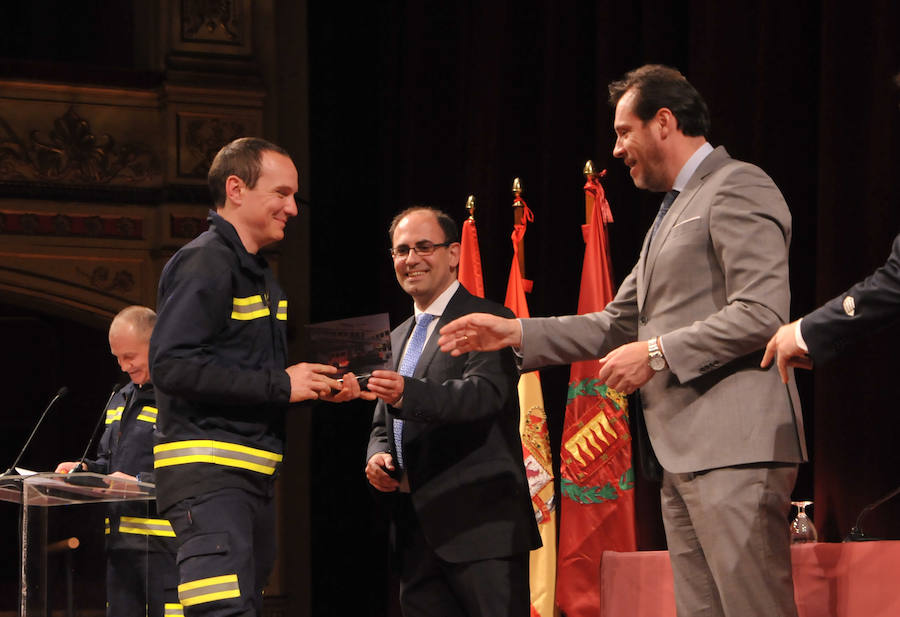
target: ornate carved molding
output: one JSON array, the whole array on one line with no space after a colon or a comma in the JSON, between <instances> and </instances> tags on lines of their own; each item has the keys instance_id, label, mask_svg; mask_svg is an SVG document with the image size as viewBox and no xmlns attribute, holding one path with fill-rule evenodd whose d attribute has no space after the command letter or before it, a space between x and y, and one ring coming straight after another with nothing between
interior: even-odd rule
<instances>
[{"instance_id":1,"label":"ornate carved molding","mask_svg":"<svg viewBox=\"0 0 900 617\"><path fill-rule=\"evenodd\" d=\"M231 0L182 0L182 21L181 25L183 41L207 43L212 42L242 45L247 25L241 10L242 5Z\"/></svg>"},{"instance_id":2,"label":"ornate carved molding","mask_svg":"<svg viewBox=\"0 0 900 617\"><path fill-rule=\"evenodd\" d=\"M178 151L178 178L191 178L205 180L213 159L221 147L239 137L249 134L247 123L240 119L221 117L214 117L207 114L196 114L182 112L177 113L179 146Z\"/></svg>"},{"instance_id":3,"label":"ornate carved molding","mask_svg":"<svg viewBox=\"0 0 900 617\"><path fill-rule=\"evenodd\" d=\"M76 215L59 213L15 212L0 211L0 235L23 235L110 238L133 240L144 240L143 220L139 218L119 216Z\"/></svg>"},{"instance_id":4,"label":"ornate carved molding","mask_svg":"<svg viewBox=\"0 0 900 617\"><path fill-rule=\"evenodd\" d=\"M170 218L170 234L173 239L185 239L189 240L194 238L202 232L207 230L209 226L207 219L197 217L172 215Z\"/></svg>"},{"instance_id":5,"label":"ornate carved molding","mask_svg":"<svg viewBox=\"0 0 900 617\"><path fill-rule=\"evenodd\" d=\"M19 136L4 117L0 117L0 180L34 180L89 185L117 183L132 183L161 179L162 170L159 156L146 144L133 142L117 145L116 139L110 134L95 135L89 121L79 115L71 104L66 113L54 120L52 130L45 132L39 129L29 130L27 139Z\"/></svg>"},{"instance_id":6,"label":"ornate carved molding","mask_svg":"<svg viewBox=\"0 0 900 617\"><path fill-rule=\"evenodd\" d=\"M87 279L90 286L105 293L114 293L116 292L127 293L131 292L135 287L135 277L129 270L118 270L110 277L110 269L105 266L98 266L87 272L80 268L76 268L77 273Z\"/></svg>"}]
</instances>

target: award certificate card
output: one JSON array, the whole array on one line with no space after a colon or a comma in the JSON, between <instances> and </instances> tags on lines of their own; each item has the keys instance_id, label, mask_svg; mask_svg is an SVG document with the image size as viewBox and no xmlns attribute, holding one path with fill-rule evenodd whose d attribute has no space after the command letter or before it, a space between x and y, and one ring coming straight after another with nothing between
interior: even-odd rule
<instances>
[{"instance_id":1,"label":"award certificate card","mask_svg":"<svg viewBox=\"0 0 900 617\"><path fill-rule=\"evenodd\" d=\"M351 370L358 378L367 377L373 370L382 369L390 370L392 366L392 351L390 337L389 317L387 313L370 315L312 324L306 326L310 349L310 361L334 366L339 368L338 379Z\"/></svg>"}]
</instances>

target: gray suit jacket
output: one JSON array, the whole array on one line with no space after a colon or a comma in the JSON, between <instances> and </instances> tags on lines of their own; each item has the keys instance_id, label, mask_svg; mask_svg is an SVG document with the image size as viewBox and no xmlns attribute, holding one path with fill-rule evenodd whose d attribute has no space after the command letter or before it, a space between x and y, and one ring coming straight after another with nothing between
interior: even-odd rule
<instances>
[{"instance_id":1,"label":"gray suit jacket","mask_svg":"<svg viewBox=\"0 0 900 617\"><path fill-rule=\"evenodd\" d=\"M801 412L794 382L783 385L775 368L760 370L761 349L789 315L788 253L791 218L786 203L771 179L758 167L731 159L721 146L703 161L665 217L649 250L646 236L638 262L604 311L587 315L523 320L523 370L599 357L622 344L660 336L669 368L657 373L641 389L647 430L657 458L665 470L681 473L756 462L799 462L807 459Z\"/></svg>"}]
</instances>

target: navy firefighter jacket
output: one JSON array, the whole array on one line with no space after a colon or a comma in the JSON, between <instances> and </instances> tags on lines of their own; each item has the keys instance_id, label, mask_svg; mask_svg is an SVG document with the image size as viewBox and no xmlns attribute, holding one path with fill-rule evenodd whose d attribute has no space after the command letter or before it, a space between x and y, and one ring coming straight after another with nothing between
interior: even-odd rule
<instances>
[{"instance_id":1,"label":"navy firefighter jacket","mask_svg":"<svg viewBox=\"0 0 900 617\"><path fill-rule=\"evenodd\" d=\"M233 225L211 210L209 216L210 228L178 251L165 266L161 276L158 295L158 318L150 343L150 368L160 410L154 451L157 500L161 511L188 497L223 488L238 488L257 494L272 495L275 476L283 458L284 413L290 400L290 380L285 370L287 363L286 319L288 301L263 257L246 252Z\"/></svg>"},{"instance_id":2,"label":"navy firefighter jacket","mask_svg":"<svg viewBox=\"0 0 900 617\"><path fill-rule=\"evenodd\" d=\"M130 382L115 392L105 411L105 428L97 448L97 459L84 461L89 472L108 474L118 471L136 477L143 482L153 482L153 461L154 431L157 419L157 411L153 385L148 383L140 386ZM174 553L175 547L174 542L175 534L169 522L156 514L155 503L151 501L110 503L106 525L109 548L159 551Z\"/></svg>"}]
</instances>

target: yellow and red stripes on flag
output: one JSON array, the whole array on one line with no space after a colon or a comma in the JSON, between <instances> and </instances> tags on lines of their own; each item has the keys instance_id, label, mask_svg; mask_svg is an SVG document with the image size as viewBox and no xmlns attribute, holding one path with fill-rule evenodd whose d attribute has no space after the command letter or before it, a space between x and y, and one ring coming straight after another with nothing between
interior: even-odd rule
<instances>
[{"instance_id":1,"label":"yellow and red stripes on flag","mask_svg":"<svg viewBox=\"0 0 900 617\"><path fill-rule=\"evenodd\" d=\"M556 503L553 480L552 461L548 429L539 374L532 372L521 375L518 385L520 409L520 428L525 466L534 510L543 546L531 552L530 567L531 617L552 617L556 614L555 599L556 573ZM522 199L517 195L514 206L522 206L522 221L514 226L512 237L514 253L507 290L505 304L520 318L528 318L529 314L525 293L531 289L531 282L524 279L520 265L520 250L527 223L533 220L533 214Z\"/></svg>"},{"instance_id":2,"label":"yellow and red stripes on flag","mask_svg":"<svg viewBox=\"0 0 900 617\"><path fill-rule=\"evenodd\" d=\"M599 368L597 360L572 364L561 448L560 486L561 490L557 596L558 607L569 617L598 617L600 613L600 564L603 550L632 551L636 549L634 514L634 477L631 465L631 440L625 396L595 379ZM590 173L584 189L586 205L591 212L589 223L582 228L586 245L578 308L579 314L602 311L614 295L608 251L606 224L612 221L612 215L602 187L596 175Z\"/></svg>"},{"instance_id":3,"label":"yellow and red stripes on flag","mask_svg":"<svg viewBox=\"0 0 900 617\"><path fill-rule=\"evenodd\" d=\"M485 296L479 246L473 213L474 209L474 198L470 196L469 201L471 205L469 218L463 224L461 239L460 258L458 276L459 282L473 295L484 298Z\"/></svg>"}]
</instances>

